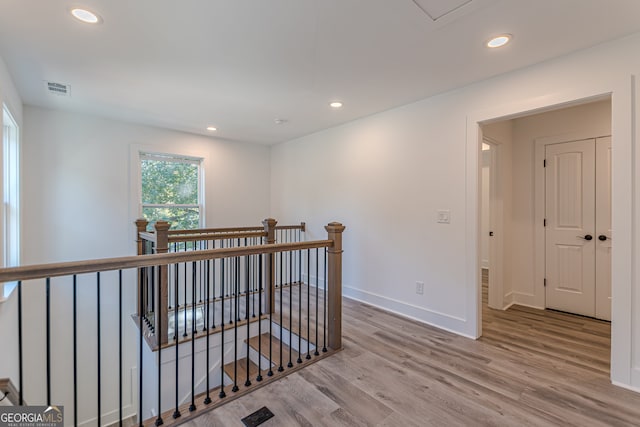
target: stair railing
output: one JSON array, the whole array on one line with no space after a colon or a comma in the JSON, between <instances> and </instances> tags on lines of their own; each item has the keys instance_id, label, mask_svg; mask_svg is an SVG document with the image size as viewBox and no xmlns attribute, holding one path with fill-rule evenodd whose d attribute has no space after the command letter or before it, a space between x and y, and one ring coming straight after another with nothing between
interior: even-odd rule
<instances>
[{"instance_id":1,"label":"stair railing","mask_svg":"<svg viewBox=\"0 0 640 427\"><path fill-rule=\"evenodd\" d=\"M260 244L169 252L169 239L160 237L166 226L157 226L153 254L95 260L26 266L0 269L0 282L17 282L17 291L11 298L16 306L16 342L9 342L8 336L0 339L17 352L18 370L12 378L18 390L18 404L65 405L74 425L90 421L103 425L135 415L139 425L166 424L194 416L324 357L341 348L342 239L343 225L334 222L325 227L328 235L326 240L274 243L276 220L268 219L265 226L266 239ZM182 301L182 308L173 307L173 332L169 320L169 307L162 307L169 287L186 286L191 288L182 294L176 290L176 302ZM125 333L129 326L125 321L129 308L136 326L135 338ZM134 293L138 296L137 309L133 307ZM124 363L137 360L135 368ZM136 403L130 390L137 390ZM201 284L204 293L195 292ZM153 321L144 317L151 312ZM178 315L185 315L183 324Z\"/></svg>"},{"instance_id":2,"label":"stair railing","mask_svg":"<svg viewBox=\"0 0 640 427\"><path fill-rule=\"evenodd\" d=\"M149 231L149 222L145 219L139 219L135 221L137 249L138 255L214 248L235 247L268 243L287 243L303 241L303 234L306 230L306 225L304 221L297 225L286 225L278 226L274 219L267 219L263 221L263 226L254 226L215 228L171 230L168 221L158 221L153 224L153 231ZM151 285L154 281L151 269L146 269L139 277L139 295L144 300L138 304L139 311L137 315L145 319L149 326L159 325L158 330L163 331L168 331L169 311L177 305L178 292L172 287L168 286L169 273L165 268L158 273L161 280L158 290ZM268 292L272 293L277 277L269 275ZM154 310L155 292L160 292L161 303L158 310ZM168 334L163 334L160 339L162 345L166 344L169 339ZM271 260L268 264L268 272L274 271ZM196 292L201 291L203 287L197 286Z\"/></svg>"}]
</instances>

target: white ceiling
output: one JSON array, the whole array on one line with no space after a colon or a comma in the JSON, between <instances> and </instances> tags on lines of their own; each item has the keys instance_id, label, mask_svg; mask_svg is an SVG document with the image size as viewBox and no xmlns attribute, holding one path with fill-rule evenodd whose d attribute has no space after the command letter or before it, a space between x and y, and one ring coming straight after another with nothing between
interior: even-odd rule
<instances>
[{"instance_id":1,"label":"white ceiling","mask_svg":"<svg viewBox=\"0 0 640 427\"><path fill-rule=\"evenodd\" d=\"M205 126L217 126L216 138L269 144L278 143L426 97L640 30L640 0L191 0L81 0L77 1L5 0L0 3L0 51L26 104L83 112L134 122L208 135ZM104 23L93 26L75 21L68 12L72 6L82 6L99 13ZM488 50L483 43L492 35L512 32L514 41L504 49ZM71 85L70 99L47 94L44 88L45 79ZM341 110L331 110L327 104L334 99L345 102ZM273 122L280 117L288 122L278 125Z\"/></svg>"}]
</instances>

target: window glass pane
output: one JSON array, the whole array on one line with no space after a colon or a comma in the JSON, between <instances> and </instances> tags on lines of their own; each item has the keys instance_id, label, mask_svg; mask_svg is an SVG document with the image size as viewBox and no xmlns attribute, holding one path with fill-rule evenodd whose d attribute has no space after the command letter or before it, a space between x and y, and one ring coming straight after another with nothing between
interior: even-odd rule
<instances>
[{"instance_id":1,"label":"window glass pane","mask_svg":"<svg viewBox=\"0 0 640 427\"><path fill-rule=\"evenodd\" d=\"M142 187L142 204L187 204L198 205L198 165L193 163L147 159L141 159Z\"/></svg>"},{"instance_id":2,"label":"window glass pane","mask_svg":"<svg viewBox=\"0 0 640 427\"><path fill-rule=\"evenodd\" d=\"M143 217L149 221L148 230L150 231L154 229L153 226L157 220L163 220L169 222L172 230L183 229L195 229L199 228L199 208L195 207L191 208L177 207L143 207Z\"/></svg>"}]
</instances>

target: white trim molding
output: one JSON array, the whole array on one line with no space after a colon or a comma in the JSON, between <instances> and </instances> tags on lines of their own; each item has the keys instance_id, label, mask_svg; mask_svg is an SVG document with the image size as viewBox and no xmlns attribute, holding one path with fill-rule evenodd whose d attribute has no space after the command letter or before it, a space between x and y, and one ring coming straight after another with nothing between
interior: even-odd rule
<instances>
[{"instance_id":1,"label":"white trim molding","mask_svg":"<svg viewBox=\"0 0 640 427\"><path fill-rule=\"evenodd\" d=\"M467 116L466 151L466 238L468 243L465 254L467 288L466 301L469 316L467 330L477 338L481 335L482 320L479 234L480 220L478 193L480 173L478 155L478 142L481 135L480 126L485 123L513 118L601 99L610 96L612 101L612 144L613 148L612 205L612 226L616 233L617 243L612 255L612 324L611 379L616 383L638 388L640 379L632 379L632 363L634 338L640 340L640 330L635 330L632 320L637 319L633 304L633 288L636 282L634 262L639 262L635 247L640 240L635 225L640 201L635 192L635 169L640 167L640 155L636 149L636 120L640 121L635 105L636 88L634 76L623 75L616 78L602 79L580 87L566 89L561 92L528 99L501 106L494 109L473 112ZM636 351L636 359L640 358L640 349Z\"/></svg>"}]
</instances>

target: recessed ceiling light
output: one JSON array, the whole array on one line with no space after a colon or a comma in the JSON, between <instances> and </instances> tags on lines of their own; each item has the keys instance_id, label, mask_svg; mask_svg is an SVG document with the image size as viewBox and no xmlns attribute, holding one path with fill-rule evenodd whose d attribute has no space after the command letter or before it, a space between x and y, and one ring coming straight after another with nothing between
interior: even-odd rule
<instances>
[{"instance_id":1,"label":"recessed ceiling light","mask_svg":"<svg viewBox=\"0 0 640 427\"><path fill-rule=\"evenodd\" d=\"M217 130L217 128L213 126L208 126L206 129L206 130L211 131L212 131L212 132Z\"/></svg>"},{"instance_id":2,"label":"recessed ceiling light","mask_svg":"<svg viewBox=\"0 0 640 427\"><path fill-rule=\"evenodd\" d=\"M489 40L486 44L487 47L492 48L496 48L501 47L509 43L512 37L510 34L504 34L495 37Z\"/></svg>"},{"instance_id":3,"label":"recessed ceiling light","mask_svg":"<svg viewBox=\"0 0 640 427\"><path fill-rule=\"evenodd\" d=\"M339 101L335 101L328 104L333 108L341 108L343 105L343 103Z\"/></svg>"},{"instance_id":4,"label":"recessed ceiling light","mask_svg":"<svg viewBox=\"0 0 640 427\"><path fill-rule=\"evenodd\" d=\"M101 20L99 16L92 12L85 9L75 8L71 10L71 14L77 19L83 22L93 24L99 23Z\"/></svg>"}]
</instances>

